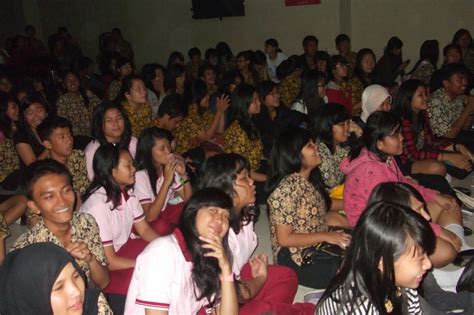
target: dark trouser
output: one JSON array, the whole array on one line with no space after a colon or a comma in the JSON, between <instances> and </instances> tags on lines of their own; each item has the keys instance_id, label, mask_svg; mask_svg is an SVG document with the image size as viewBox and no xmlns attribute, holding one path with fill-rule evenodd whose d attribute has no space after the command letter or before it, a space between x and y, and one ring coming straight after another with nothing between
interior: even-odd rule
<instances>
[{"instance_id":1,"label":"dark trouser","mask_svg":"<svg viewBox=\"0 0 474 315\"><path fill-rule=\"evenodd\" d=\"M471 172L469 172L463 169L461 169L449 164L444 164L446 165L447 173L453 177L454 177L461 180L467 177Z\"/></svg>"},{"instance_id":2,"label":"dark trouser","mask_svg":"<svg viewBox=\"0 0 474 315\"><path fill-rule=\"evenodd\" d=\"M472 152L474 152L474 130L470 130L466 131L462 131L457 137L456 136L455 143L459 143L464 145Z\"/></svg>"},{"instance_id":3,"label":"dark trouser","mask_svg":"<svg viewBox=\"0 0 474 315\"><path fill-rule=\"evenodd\" d=\"M411 177L418 181L419 184L425 187L438 191L442 194L448 194L452 195L453 194L451 186L443 176L437 175L425 174L419 173L417 174L412 174Z\"/></svg>"},{"instance_id":4,"label":"dark trouser","mask_svg":"<svg viewBox=\"0 0 474 315\"><path fill-rule=\"evenodd\" d=\"M336 274L340 264L341 258L325 254L316 260L313 264L301 266L297 265L292 259L289 250L286 248L282 248L279 252L277 258L278 264L287 266L294 270L297 274L299 284L305 286L317 289L322 289L327 287Z\"/></svg>"}]
</instances>

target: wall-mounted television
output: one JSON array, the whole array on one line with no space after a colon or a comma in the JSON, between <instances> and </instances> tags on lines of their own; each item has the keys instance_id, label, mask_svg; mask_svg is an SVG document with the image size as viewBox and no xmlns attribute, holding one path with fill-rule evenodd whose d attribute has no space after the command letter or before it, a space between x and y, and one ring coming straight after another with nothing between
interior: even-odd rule
<instances>
[{"instance_id":1,"label":"wall-mounted television","mask_svg":"<svg viewBox=\"0 0 474 315\"><path fill-rule=\"evenodd\" d=\"M244 4L244 0L192 0L193 19L201 19L218 18L236 16L245 16Z\"/></svg>"}]
</instances>

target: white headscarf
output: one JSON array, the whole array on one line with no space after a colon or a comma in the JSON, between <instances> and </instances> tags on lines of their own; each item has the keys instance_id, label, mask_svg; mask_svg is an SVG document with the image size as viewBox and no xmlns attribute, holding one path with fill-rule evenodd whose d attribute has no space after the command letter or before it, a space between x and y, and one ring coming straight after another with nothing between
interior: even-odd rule
<instances>
[{"instance_id":1,"label":"white headscarf","mask_svg":"<svg viewBox=\"0 0 474 315\"><path fill-rule=\"evenodd\" d=\"M362 103L361 108L362 106L361 121L366 122L369 116L378 109L388 96L391 100L391 97L386 88L380 85L375 84L369 86L363 91L362 96Z\"/></svg>"}]
</instances>

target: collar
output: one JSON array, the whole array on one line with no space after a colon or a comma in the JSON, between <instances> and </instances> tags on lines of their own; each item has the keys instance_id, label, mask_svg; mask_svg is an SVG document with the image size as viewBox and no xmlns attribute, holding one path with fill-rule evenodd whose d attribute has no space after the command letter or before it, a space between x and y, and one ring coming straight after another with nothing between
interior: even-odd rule
<instances>
[{"instance_id":1,"label":"collar","mask_svg":"<svg viewBox=\"0 0 474 315\"><path fill-rule=\"evenodd\" d=\"M186 261L188 262L192 261L192 258L188 250L185 242L184 237L182 233L179 228L177 228L174 230L174 234L178 242L178 244L184 256Z\"/></svg>"}]
</instances>

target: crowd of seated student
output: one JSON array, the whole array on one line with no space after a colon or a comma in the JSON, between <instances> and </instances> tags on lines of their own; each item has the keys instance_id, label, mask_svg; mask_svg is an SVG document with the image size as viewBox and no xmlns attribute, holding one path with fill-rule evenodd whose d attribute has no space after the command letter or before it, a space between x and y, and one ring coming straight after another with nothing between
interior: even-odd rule
<instances>
[{"instance_id":1,"label":"crowd of seated student","mask_svg":"<svg viewBox=\"0 0 474 315\"><path fill-rule=\"evenodd\" d=\"M70 264L89 284L106 292L109 304L116 313L143 314L158 310L172 314L184 313L251 314L267 312L299 314L314 313L314 305L293 303L298 283L314 288L328 288L316 313L330 314L340 307L342 311L408 307L411 311L424 306L415 290L427 269L443 267L453 261L461 250L468 250L459 202L455 197L445 174L461 179L471 175L474 149L472 126L474 99L470 94L474 51L469 31L460 29L443 51L444 64L437 69L439 42L430 39L421 45L419 62L405 75L409 60L402 61L402 42L396 35L389 40L379 61L369 47L353 53L349 36L340 33L335 40L337 56L319 50L319 40L311 34L303 39L304 54L285 56L275 38L266 39L262 50L245 50L235 56L224 41L206 50L204 61L198 47L188 50L189 63L178 50L170 54L165 67L155 62L144 65L136 75L133 49L117 28L101 35L99 57L101 76L91 72L91 59L83 56L78 44L64 27L50 38L50 55L28 27L28 39L17 37L0 75L0 263L8 252L3 241L10 235L8 226L22 216L29 220L29 230L14 243L5 265L10 269L20 255L15 253L34 249L33 243L54 243L65 250L51 248L45 261L62 256L58 274ZM274 266L263 253L251 257L258 243L254 227L262 204L268 205ZM323 241L346 251L346 259L321 252L308 258L307 249ZM415 281L403 272L411 256L420 258ZM385 244L372 235L394 223ZM377 292L364 286L389 284L385 291ZM350 262L371 263L364 272ZM10 276L0 271L0 288ZM364 240L374 248L373 258L365 248ZM96 294L92 304L108 303ZM109 314L108 306L101 305L98 313ZM380 275L375 282L368 273ZM0 312L5 305L0 294ZM380 252L385 246L390 254Z\"/></svg>"}]
</instances>

